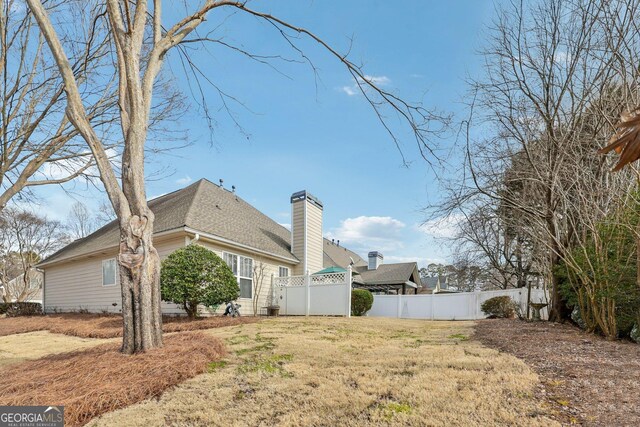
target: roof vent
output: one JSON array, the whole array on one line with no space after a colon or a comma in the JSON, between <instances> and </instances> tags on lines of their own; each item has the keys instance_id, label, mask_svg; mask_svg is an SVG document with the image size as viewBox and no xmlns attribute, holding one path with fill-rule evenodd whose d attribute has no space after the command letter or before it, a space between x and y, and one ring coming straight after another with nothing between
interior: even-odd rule
<instances>
[{"instance_id":1,"label":"roof vent","mask_svg":"<svg viewBox=\"0 0 640 427\"><path fill-rule=\"evenodd\" d=\"M223 179L219 179L219 185L222 189L223 187L223 181L224 183Z\"/></svg>"}]
</instances>

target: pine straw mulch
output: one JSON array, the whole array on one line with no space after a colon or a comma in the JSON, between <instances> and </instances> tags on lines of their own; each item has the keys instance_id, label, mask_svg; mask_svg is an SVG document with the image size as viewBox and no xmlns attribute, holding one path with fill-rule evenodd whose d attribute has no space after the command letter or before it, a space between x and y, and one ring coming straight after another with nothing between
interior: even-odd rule
<instances>
[{"instance_id":1,"label":"pine straw mulch","mask_svg":"<svg viewBox=\"0 0 640 427\"><path fill-rule=\"evenodd\" d=\"M165 337L165 347L130 356L119 353L119 344L105 344L86 350L53 355L0 370L3 385L0 389L0 402L4 405L65 405L65 425L72 426L83 425L96 416L151 398L158 397L167 389L206 371L209 363L220 359L226 354L223 343L214 337L198 331Z\"/></svg>"},{"instance_id":2,"label":"pine straw mulch","mask_svg":"<svg viewBox=\"0 0 640 427\"><path fill-rule=\"evenodd\" d=\"M114 338L122 336L122 316L114 314L91 314L68 313L35 316L13 317L0 318L0 336L4 336L23 333L46 330L50 332L85 338ZM190 331L223 327L256 322L259 318L251 317L240 317L236 318L217 316L190 319L186 317L172 316L164 316L163 321L163 332L175 332Z\"/></svg>"},{"instance_id":3,"label":"pine straw mulch","mask_svg":"<svg viewBox=\"0 0 640 427\"><path fill-rule=\"evenodd\" d=\"M571 325L545 322L528 322L504 319L478 321L474 338L491 347L515 355L533 367L542 380L537 392L539 398L547 401L556 418L563 423L605 426L640 426L640 345L625 341L608 341L598 336L588 334Z\"/></svg>"}]
</instances>

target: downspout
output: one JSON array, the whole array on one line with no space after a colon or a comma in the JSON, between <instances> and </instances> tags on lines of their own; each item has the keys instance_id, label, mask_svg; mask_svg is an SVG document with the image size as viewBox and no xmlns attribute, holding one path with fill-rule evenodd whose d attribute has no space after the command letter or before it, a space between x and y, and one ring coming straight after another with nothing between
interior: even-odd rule
<instances>
[{"instance_id":1,"label":"downspout","mask_svg":"<svg viewBox=\"0 0 640 427\"><path fill-rule=\"evenodd\" d=\"M38 271L41 272L43 276L42 289L42 311L44 315L46 313L45 306L45 299L46 291L45 293L46 285L46 273L44 269L35 268L37 272Z\"/></svg>"}]
</instances>

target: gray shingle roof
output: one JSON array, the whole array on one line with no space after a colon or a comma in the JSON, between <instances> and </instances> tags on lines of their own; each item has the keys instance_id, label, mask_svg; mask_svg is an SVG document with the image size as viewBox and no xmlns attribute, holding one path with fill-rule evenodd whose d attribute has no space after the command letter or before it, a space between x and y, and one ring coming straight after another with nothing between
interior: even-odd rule
<instances>
[{"instance_id":1,"label":"gray shingle roof","mask_svg":"<svg viewBox=\"0 0 640 427\"><path fill-rule=\"evenodd\" d=\"M149 206L155 215L154 233L180 229L186 227L262 251L293 260L298 260L290 251L291 232L265 215L233 193L205 179L202 179L184 188L149 201ZM367 261L354 252L323 238L324 268L332 266L347 268L353 258L355 270L361 273L355 277L359 283L374 284L401 284L412 278L412 274L417 270L417 263L383 264L376 270L367 270ZM117 246L119 242L119 230L117 222L113 221L85 238L77 240L44 260L41 264L47 264L88 254Z\"/></svg>"},{"instance_id":2,"label":"gray shingle roof","mask_svg":"<svg viewBox=\"0 0 640 427\"><path fill-rule=\"evenodd\" d=\"M149 201L149 206L155 215L154 233L187 227L282 257L297 260L290 250L290 231L283 227L231 192L205 179L202 179L182 189ZM85 238L77 240L46 259L43 264L74 257L116 246L119 241L119 231L117 222L113 221Z\"/></svg>"},{"instance_id":3,"label":"gray shingle roof","mask_svg":"<svg viewBox=\"0 0 640 427\"><path fill-rule=\"evenodd\" d=\"M323 267L325 268L333 266L340 267L346 269L350 264L352 259L354 263L354 267L367 266L367 262L354 252L342 246L339 246L325 238L323 244L324 257L323 262Z\"/></svg>"},{"instance_id":4,"label":"gray shingle roof","mask_svg":"<svg viewBox=\"0 0 640 427\"><path fill-rule=\"evenodd\" d=\"M447 289L448 287L448 281L446 276L441 276L439 277L425 277L421 278L421 283L422 287L430 289L435 289L439 279L440 281L440 285L441 289Z\"/></svg>"},{"instance_id":5,"label":"gray shingle roof","mask_svg":"<svg viewBox=\"0 0 640 427\"><path fill-rule=\"evenodd\" d=\"M417 263L415 262L406 263L382 264L375 270L369 270L365 268L356 269L359 270L361 282L367 285L385 284L387 285L402 284L412 279L412 275L417 269Z\"/></svg>"}]
</instances>

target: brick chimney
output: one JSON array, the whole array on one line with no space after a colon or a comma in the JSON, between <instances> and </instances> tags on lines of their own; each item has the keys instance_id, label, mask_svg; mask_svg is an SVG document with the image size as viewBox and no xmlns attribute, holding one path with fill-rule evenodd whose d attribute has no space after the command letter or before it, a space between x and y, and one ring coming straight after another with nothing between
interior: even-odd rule
<instances>
[{"instance_id":1,"label":"brick chimney","mask_svg":"<svg viewBox=\"0 0 640 427\"><path fill-rule=\"evenodd\" d=\"M306 270L312 274L323 269L323 248L322 225L323 205L321 201L306 191L304 190L292 194L291 199L292 212L291 233L292 237L291 242L292 248L292 252L301 262L294 267L294 275L299 275L306 274Z\"/></svg>"}]
</instances>

